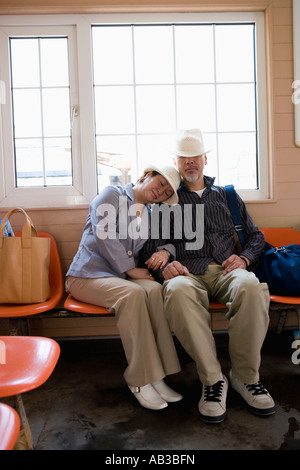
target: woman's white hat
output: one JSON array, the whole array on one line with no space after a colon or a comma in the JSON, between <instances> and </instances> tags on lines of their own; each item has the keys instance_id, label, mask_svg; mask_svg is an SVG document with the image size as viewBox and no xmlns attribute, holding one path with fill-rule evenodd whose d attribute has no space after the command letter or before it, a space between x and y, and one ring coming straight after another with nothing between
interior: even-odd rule
<instances>
[{"instance_id":1,"label":"woman's white hat","mask_svg":"<svg viewBox=\"0 0 300 470\"><path fill-rule=\"evenodd\" d=\"M198 129L192 129L188 130L180 130L177 135L176 144L176 148L170 152L178 156L187 157L193 157L201 155L211 151L205 148L204 143L202 132Z\"/></svg>"},{"instance_id":2,"label":"woman's white hat","mask_svg":"<svg viewBox=\"0 0 300 470\"><path fill-rule=\"evenodd\" d=\"M163 201L164 203L170 205L170 206L178 204L178 200L177 191L181 181L181 178L179 173L176 169L175 167L171 166L157 167L151 164L144 169L143 174L144 175L149 172L152 171L158 172L160 174L166 179L173 189L174 191L173 195L168 198L167 200Z\"/></svg>"}]
</instances>

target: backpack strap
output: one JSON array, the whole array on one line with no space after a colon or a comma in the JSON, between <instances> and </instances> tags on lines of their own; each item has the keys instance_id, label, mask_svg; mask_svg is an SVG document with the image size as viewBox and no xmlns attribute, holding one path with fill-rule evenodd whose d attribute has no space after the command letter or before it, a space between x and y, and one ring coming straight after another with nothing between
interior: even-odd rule
<instances>
[{"instance_id":1,"label":"backpack strap","mask_svg":"<svg viewBox=\"0 0 300 470\"><path fill-rule=\"evenodd\" d=\"M234 185L226 185L225 188L228 204L230 209L234 224L234 227L239 239L241 246L244 247L245 240L244 233L244 228L242 224L240 213L238 205L236 192L234 188Z\"/></svg>"}]
</instances>

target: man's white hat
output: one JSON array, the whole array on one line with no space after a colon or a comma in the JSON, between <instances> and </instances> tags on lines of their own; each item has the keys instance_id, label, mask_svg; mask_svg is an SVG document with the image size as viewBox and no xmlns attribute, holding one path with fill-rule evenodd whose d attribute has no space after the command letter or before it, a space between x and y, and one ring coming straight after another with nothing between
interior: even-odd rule
<instances>
[{"instance_id":1,"label":"man's white hat","mask_svg":"<svg viewBox=\"0 0 300 470\"><path fill-rule=\"evenodd\" d=\"M202 132L198 129L191 129L189 130L180 130L178 134L177 133L176 148L170 152L178 156L187 157L193 157L201 155L211 151L205 148L204 143Z\"/></svg>"},{"instance_id":2,"label":"man's white hat","mask_svg":"<svg viewBox=\"0 0 300 470\"><path fill-rule=\"evenodd\" d=\"M166 179L171 186L174 191L173 195L168 198L167 200L163 201L164 203L172 206L178 204L178 200L177 191L181 181L181 178L179 173L176 169L175 167L171 166L157 167L151 164L144 169L143 174L144 175L149 172L152 171L158 172L160 174Z\"/></svg>"}]
</instances>

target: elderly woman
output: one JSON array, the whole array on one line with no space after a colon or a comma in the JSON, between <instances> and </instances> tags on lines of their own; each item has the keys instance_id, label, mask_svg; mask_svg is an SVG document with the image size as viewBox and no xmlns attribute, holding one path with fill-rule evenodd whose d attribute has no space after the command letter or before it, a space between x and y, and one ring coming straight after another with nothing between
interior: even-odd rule
<instances>
[{"instance_id":1,"label":"elderly woman","mask_svg":"<svg viewBox=\"0 0 300 470\"><path fill-rule=\"evenodd\" d=\"M154 280L148 269L138 267L138 254L150 235L151 222L151 205L155 203L178 204L177 192L180 182L180 175L174 167L158 168L152 165L146 169L135 185L131 183L124 186L108 186L92 201L79 248L67 273L66 287L73 297L84 302L106 307L109 311L114 311L128 365L124 373L124 377L130 389L141 405L149 409L158 410L166 407L168 402L180 401L183 397L168 387L163 380L165 376L179 372L180 366L168 323L164 314L162 286ZM169 254L167 250L162 250L153 254L149 266L163 267L168 260Z\"/></svg>"}]
</instances>

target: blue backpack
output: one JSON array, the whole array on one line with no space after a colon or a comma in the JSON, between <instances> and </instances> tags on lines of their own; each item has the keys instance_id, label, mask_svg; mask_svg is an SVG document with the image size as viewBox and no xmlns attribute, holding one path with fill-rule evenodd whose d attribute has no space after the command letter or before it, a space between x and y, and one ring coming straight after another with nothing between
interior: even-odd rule
<instances>
[{"instance_id":1,"label":"blue backpack","mask_svg":"<svg viewBox=\"0 0 300 470\"><path fill-rule=\"evenodd\" d=\"M255 273L259 280L267 283L271 294L289 296L300 296L300 245L295 244L279 247L273 247L265 241L265 246L260 258L259 263L255 271ZM227 199L234 223L236 232L242 247L244 246L245 239L235 191L233 185L225 186Z\"/></svg>"}]
</instances>

